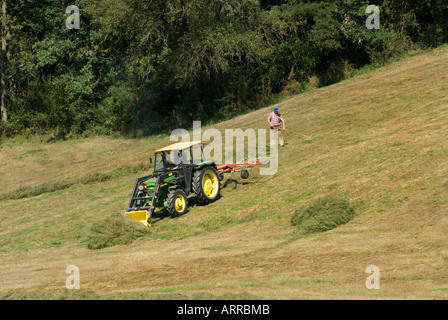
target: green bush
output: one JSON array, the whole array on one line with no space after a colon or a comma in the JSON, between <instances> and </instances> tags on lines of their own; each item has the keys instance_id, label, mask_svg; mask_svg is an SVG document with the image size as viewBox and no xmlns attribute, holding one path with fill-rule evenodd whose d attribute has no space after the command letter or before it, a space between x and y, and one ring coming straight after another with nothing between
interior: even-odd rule
<instances>
[{"instance_id":1,"label":"green bush","mask_svg":"<svg viewBox=\"0 0 448 320\"><path fill-rule=\"evenodd\" d=\"M348 200L341 197L330 194L303 205L298 208L291 219L291 224L297 227L299 232L305 234L309 234L323 232L333 229L350 221L354 217L355 212Z\"/></svg>"},{"instance_id":2,"label":"green bush","mask_svg":"<svg viewBox=\"0 0 448 320\"><path fill-rule=\"evenodd\" d=\"M130 244L138 238L149 234L149 228L139 222L128 217L121 213L115 213L92 224L87 240L87 248L92 249L99 249L122 244Z\"/></svg>"}]
</instances>

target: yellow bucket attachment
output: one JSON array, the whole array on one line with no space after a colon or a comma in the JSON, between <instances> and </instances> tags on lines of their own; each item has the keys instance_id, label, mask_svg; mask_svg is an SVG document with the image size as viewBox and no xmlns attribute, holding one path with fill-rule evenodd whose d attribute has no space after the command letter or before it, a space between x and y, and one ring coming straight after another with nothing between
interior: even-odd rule
<instances>
[{"instance_id":1,"label":"yellow bucket attachment","mask_svg":"<svg viewBox=\"0 0 448 320\"><path fill-rule=\"evenodd\" d=\"M124 213L131 218L140 222L146 226L149 227L152 225L149 223L148 222L148 211L133 211L129 212Z\"/></svg>"}]
</instances>

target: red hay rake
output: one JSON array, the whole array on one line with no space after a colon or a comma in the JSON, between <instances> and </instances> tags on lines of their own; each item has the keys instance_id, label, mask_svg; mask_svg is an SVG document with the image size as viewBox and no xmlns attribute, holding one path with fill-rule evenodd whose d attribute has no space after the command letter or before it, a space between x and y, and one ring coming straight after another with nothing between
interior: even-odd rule
<instances>
[{"instance_id":1,"label":"red hay rake","mask_svg":"<svg viewBox=\"0 0 448 320\"><path fill-rule=\"evenodd\" d=\"M256 166L261 165L268 161L271 157L261 161L257 159L258 160L250 160L246 162L233 163L229 163L220 165L217 166L217 172L219 176L220 180L223 180L225 172L226 173L230 173L231 175L236 172L240 172L240 174L243 179L247 179L249 176L249 170Z\"/></svg>"}]
</instances>

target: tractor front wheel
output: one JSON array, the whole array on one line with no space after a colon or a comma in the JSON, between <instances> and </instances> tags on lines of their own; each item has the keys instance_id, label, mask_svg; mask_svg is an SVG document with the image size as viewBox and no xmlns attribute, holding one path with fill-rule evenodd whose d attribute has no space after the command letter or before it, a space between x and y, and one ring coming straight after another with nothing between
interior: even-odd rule
<instances>
[{"instance_id":1,"label":"tractor front wheel","mask_svg":"<svg viewBox=\"0 0 448 320\"><path fill-rule=\"evenodd\" d=\"M218 175L216 171L213 167L205 167L200 170L194 173L192 188L193 186L193 192L195 193L199 203L203 204L207 204L212 202L218 199L220 192L220 180Z\"/></svg>"},{"instance_id":2,"label":"tractor front wheel","mask_svg":"<svg viewBox=\"0 0 448 320\"><path fill-rule=\"evenodd\" d=\"M185 213L186 213L188 205L187 196L185 192L180 188L176 188L176 189L170 191L167 197L167 208L172 217L177 217Z\"/></svg>"}]
</instances>

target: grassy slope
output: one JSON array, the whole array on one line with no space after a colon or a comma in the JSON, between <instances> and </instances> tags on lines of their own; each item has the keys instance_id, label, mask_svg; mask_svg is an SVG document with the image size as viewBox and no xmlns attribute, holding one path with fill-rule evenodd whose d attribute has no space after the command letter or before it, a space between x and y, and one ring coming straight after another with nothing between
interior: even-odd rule
<instances>
[{"instance_id":1,"label":"grassy slope","mask_svg":"<svg viewBox=\"0 0 448 320\"><path fill-rule=\"evenodd\" d=\"M48 181L71 179L75 183L69 188L19 200L1 200L0 205L0 293L12 290L59 290L65 286L65 268L73 263L81 269L81 289L92 290L103 297L140 298L194 297L244 297L244 293L260 298L366 299L448 298L447 260L448 201L448 80L448 48L444 47L328 87L293 97L280 104L290 132L285 134L288 145L279 151L279 169L277 175L264 177L254 174L245 185L241 181L236 190L224 187L222 199L208 206L193 206L185 216L175 219L162 216L155 221L149 237L128 245L96 250L86 250L85 241L92 222L125 209L136 177L142 174L118 175L105 182L78 183L84 174L110 172L124 164L138 164L150 157L155 149L167 143L168 137L133 140L97 138L48 144L37 142L6 143L0 151L1 194L21 186L38 186ZM349 223L326 233L300 238L295 236L289 222L295 208L304 203L331 192L345 197L355 204L357 217ZM212 126L222 132L227 128L266 128L265 121L270 107ZM381 290L365 290L366 267L373 264L381 269ZM311 141L291 131L312 135Z\"/></svg>"}]
</instances>

